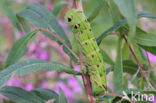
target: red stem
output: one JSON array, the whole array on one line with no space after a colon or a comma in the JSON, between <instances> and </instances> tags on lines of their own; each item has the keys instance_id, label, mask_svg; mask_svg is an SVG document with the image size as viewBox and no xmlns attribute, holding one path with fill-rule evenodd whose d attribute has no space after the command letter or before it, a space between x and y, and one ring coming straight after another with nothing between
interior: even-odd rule
<instances>
[{"instance_id":1,"label":"red stem","mask_svg":"<svg viewBox=\"0 0 156 103\"><path fill-rule=\"evenodd\" d=\"M153 88L147 76L146 75L144 70L143 69L141 64L137 58L131 46L128 42L127 38L124 36L123 37L127 44L131 52L135 59L137 63L140 68L142 74L151 87Z\"/></svg>"},{"instance_id":2,"label":"red stem","mask_svg":"<svg viewBox=\"0 0 156 103\"><path fill-rule=\"evenodd\" d=\"M88 99L89 103L94 103L94 97L92 95L92 88L90 78L91 77L87 74L82 73L81 75L83 80L85 91L86 95L89 99L89 101ZM80 51L80 62L81 70L83 70L83 65L82 54Z\"/></svg>"},{"instance_id":3,"label":"red stem","mask_svg":"<svg viewBox=\"0 0 156 103\"><path fill-rule=\"evenodd\" d=\"M73 3L73 7L74 5L75 9L79 9L78 8L77 0L74 0Z\"/></svg>"},{"instance_id":4,"label":"red stem","mask_svg":"<svg viewBox=\"0 0 156 103\"><path fill-rule=\"evenodd\" d=\"M9 51L12 47L13 43L10 31L10 28L9 23L10 25L9 20L6 20L6 23L4 24L4 28L7 39L9 48Z\"/></svg>"},{"instance_id":5,"label":"red stem","mask_svg":"<svg viewBox=\"0 0 156 103\"><path fill-rule=\"evenodd\" d=\"M79 59L77 55L73 52L63 39L54 33L47 29L41 28L35 28L38 29L41 31L44 31L49 33L59 40L72 54L78 59Z\"/></svg>"}]
</instances>

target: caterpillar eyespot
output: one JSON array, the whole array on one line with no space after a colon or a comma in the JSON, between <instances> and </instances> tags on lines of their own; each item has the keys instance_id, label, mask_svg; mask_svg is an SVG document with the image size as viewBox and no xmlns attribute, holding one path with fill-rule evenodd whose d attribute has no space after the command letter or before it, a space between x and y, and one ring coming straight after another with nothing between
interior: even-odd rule
<instances>
[{"instance_id":1,"label":"caterpillar eyespot","mask_svg":"<svg viewBox=\"0 0 156 103\"><path fill-rule=\"evenodd\" d=\"M99 51L99 48L94 38L92 30L90 24L82 11L81 12L74 9L70 9L72 10L67 11L65 18L65 19L67 23L72 29L78 40L77 40L81 48L87 64L88 70L88 72L90 76L92 87L92 91L94 95L98 95L105 92L106 90L106 76L105 69L104 65L103 60Z\"/></svg>"},{"instance_id":2,"label":"caterpillar eyespot","mask_svg":"<svg viewBox=\"0 0 156 103\"><path fill-rule=\"evenodd\" d=\"M69 17L68 18L68 22L71 22L72 19Z\"/></svg>"}]
</instances>

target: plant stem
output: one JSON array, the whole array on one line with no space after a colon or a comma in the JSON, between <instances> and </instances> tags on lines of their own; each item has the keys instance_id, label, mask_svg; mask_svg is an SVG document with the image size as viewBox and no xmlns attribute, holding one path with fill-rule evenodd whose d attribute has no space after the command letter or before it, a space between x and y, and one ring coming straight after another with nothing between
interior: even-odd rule
<instances>
[{"instance_id":1,"label":"plant stem","mask_svg":"<svg viewBox=\"0 0 156 103\"><path fill-rule=\"evenodd\" d=\"M141 64L135 54L131 46L128 42L127 38L124 36L123 37L129 48L137 63L140 69L143 76L146 80L150 87L152 87L154 89L149 80L145 73L145 71L143 69Z\"/></svg>"},{"instance_id":2,"label":"plant stem","mask_svg":"<svg viewBox=\"0 0 156 103\"><path fill-rule=\"evenodd\" d=\"M54 33L47 29L41 28L35 28L38 29L41 31L44 31L49 33L59 40L71 53L78 59L80 59L78 57L70 48L61 37L60 37Z\"/></svg>"},{"instance_id":3,"label":"plant stem","mask_svg":"<svg viewBox=\"0 0 156 103\"><path fill-rule=\"evenodd\" d=\"M13 43L10 31L10 23L8 19L4 20L7 22L4 24L4 28L7 39L9 48L9 51L12 47Z\"/></svg>"}]
</instances>

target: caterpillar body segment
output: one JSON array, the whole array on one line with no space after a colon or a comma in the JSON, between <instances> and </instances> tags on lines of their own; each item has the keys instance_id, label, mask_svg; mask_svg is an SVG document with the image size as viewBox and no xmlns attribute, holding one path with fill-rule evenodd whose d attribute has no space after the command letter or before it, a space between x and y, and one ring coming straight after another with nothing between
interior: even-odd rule
<instances>
[{"instance_id":1,"label":"caterpillar body segment","mask_svg":"<svg viewBox=\"0 0 156 103\"><path fill-rule=\"evenodd\" d=\"M78 40L79 44L81 48L85 58L85 62L86 62L88 67L88 71L90 76L92 87L92 89L93 95L97 95L105 92L106 90L106 76L105 69L102 56L101 55L100 50L96 42L92 32L90 24L87 20L83 12L75 10L76 9L71 9L66 13L65 20L70 27L71 27L73 31L76 35L76 37Z\"/></svg>"}]
</instances>

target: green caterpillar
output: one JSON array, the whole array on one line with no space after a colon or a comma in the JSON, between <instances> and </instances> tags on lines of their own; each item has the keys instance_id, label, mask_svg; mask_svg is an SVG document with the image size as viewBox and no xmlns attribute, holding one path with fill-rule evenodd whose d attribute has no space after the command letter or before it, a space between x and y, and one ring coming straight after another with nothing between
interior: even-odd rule
<instances>
[{"instance_id":1,"label":"green caterpillar","mask_svg":"<svg viewBox=\"0 0 156 103\"><path fill-rule=\"evenodd\" d=\"M76 9L71 9L66 13L65 20L67 23L72 29L75 34L84 55L86 63L88 67L88 72L90 76L92 87L92 91L93 95L97 95L106 91L106 76L105 69L102 57L100 51L99 47L98 46L94 37L93 38L93 33L91 29L90 23L87 20L83 12L82 11L74 10Z\"/></svg>"}]
</instances>

